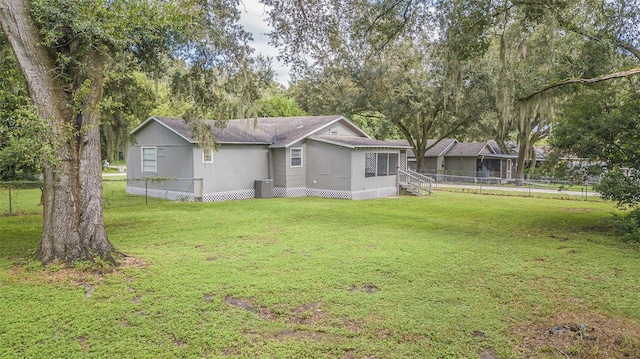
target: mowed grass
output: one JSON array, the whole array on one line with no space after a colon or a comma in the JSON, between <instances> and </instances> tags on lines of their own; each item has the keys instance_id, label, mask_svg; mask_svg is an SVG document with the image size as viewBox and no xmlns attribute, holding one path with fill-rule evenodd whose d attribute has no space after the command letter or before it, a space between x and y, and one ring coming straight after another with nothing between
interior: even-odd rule
<instances>
[{"instance_id":1,"label":"mowed grass","mask_svg":"<svg viewBox=\"0 0 640 359\"><path fill-rule=\"evenodd\" d=\"M26 259L37 247L40 225L40 216L0 217L0 357L79 357L172 358L176 357L353 358L423 358L618 357L638 355L640 327L640 277L638 248L624 243L600 229L615 207L610 203L436 192L433 197L405 197L364 201L348 201L313 198L252 200L218 203L186 203L168 202L107 208L105 214L109 237L118 250L134 258L113 272L99 274L84 270L42 269ZM562 330L548 334L556 326Z\"/></svg>"}]
</instances>

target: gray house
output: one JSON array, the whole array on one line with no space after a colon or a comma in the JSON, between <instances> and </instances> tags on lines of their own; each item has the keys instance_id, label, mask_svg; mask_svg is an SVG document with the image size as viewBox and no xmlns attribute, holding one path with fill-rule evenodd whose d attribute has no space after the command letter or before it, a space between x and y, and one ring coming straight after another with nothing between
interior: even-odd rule
<instances>
[{"instance_id":1,"label":"gray house","mask_svg":"<svg viewBox=\"0 0 640 359\"><path fill-rule=\"evenodd\" d=\"M406 145L389 143L372 139L363 131L343 116L317 116L313 117L263 118L228 121L224 129L215 128L215 122L210 121L213 134L220 144L218 151L202 151L183 120L174 118L150 117L132 131L135 141L128 154L128 180L127 193L172 199L214 201L245 199L259 197L289 197L312 196L348 199L365 199L397 195L397 168L406 169Z\"/></svg>"},{"instance_id":2,"label":"gray house","mask_svg":"<svg viewBox=\"0 0 640 359\"><path fill-rule=\"evenodd\" d=\"M515 173L515 165L518 154L512 155L503 154L495 141L477 142L461 142L452 138L445 138L436 143L431 138L427 143L428 149L424 157L424 163L423 172L428 175L448 175L474 177L497 177L508 180L512 180L512 173ZM417 161L412 150L407 150L409 168L415 170L417 166ZM407 140L390 140L391 143L409 145Z\"/></svg>"}]
</instances>

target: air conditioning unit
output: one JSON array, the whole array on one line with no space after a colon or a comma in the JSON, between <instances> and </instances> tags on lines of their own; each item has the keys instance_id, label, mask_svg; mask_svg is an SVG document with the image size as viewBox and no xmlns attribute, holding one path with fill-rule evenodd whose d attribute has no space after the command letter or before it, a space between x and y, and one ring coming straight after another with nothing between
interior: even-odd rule
<instances>
[{"instance_id":1,"label":"air conditioning unit","mask_svg":"<svg viewBox=\"0 0 640 359\"><path fill-rule=\"evenodd\" d=\"M273 180L271 179L261 179L259 180L255 180L255 198L272 198L273 196Z\"/></svg>"}]
</instances>

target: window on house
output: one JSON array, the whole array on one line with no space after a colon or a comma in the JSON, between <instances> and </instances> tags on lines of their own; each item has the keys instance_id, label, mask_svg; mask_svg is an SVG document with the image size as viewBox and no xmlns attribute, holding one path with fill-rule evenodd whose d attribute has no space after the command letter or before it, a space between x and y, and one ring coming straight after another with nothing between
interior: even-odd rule
<instances>
[{"instance_id":1,"label":"window on house","mask_svg":"<svg viewBox=\"0 0 640 359\"><path fill-rule=\"evenodd\" d=\"M386 153L365 153L365 177L383 176L392 175L397 175L398 161L398 154Z\"/></svg>"},{"instance_id":2,"label":"window on house","mask_svg":"<svg viewBox=\"0 0 640 359\"><path fill-rule=\"evenodd\" d=\"M155 147L141 147L142 155L142 172L150 172L157 173L157 155Z\"/></svg>"},{"instance_id":3,"label":"window on house","mask_svg":"<svg viewBox=\"0 0 640 359\"><path fill-rule=\"evenodd\" d=\"M203 163L213 163L213 151L212 149L210 150L203 150Z\"/></svg>"},{"instance_id":4,"label":"window on house","mask_svg":"<svg viewBox=\"0 0 640 359\"><path fill-rule=\"evenodd\" d=\"M388 157L388 174L391 175L397 175L398 169L398 154L389 154Z\"/></svg>"},{"instance_id":5,"label":"window on house","mask_svg":"<svg viewBox=\"0 0 640 359\"><path fill-rule=\"evenodd\" d=\"M377 156L377 175L380 176L384 176L388 175L388 154L384 153L378 153Z\"/></svg>"},{"instance_id":6,"label":"window on house","mask_svg":"<svg viewBox=\"0 0 640 359\"><path fill-rule=\"evenodd\" d=\"M303 150L302 148L291 148L290 151L290 167L302 167L303 165L303 160L302 156Z\"/></svg>"}]
</instances>

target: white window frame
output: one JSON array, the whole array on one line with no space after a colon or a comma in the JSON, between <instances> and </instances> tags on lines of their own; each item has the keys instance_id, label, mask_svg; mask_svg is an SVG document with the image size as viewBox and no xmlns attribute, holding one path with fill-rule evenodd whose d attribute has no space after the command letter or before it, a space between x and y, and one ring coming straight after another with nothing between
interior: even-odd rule
<instances>
[{"instance_id":1,"label":"white window frame","mask_svg":"<svg viewBox=\"0 0 640 359\"><path fill-rule=\"evenodd\" d=\"M210 151L202 150L202 163L206 164L210 164L213 163L213 149L208 150ZM210 159L208 161L206 157L206 155L209 154Z\"/></svg>"},{"instance_id":2,"label":"white window frame","mask_svg":"<svg viewBox=\"0 0 640 359\"><path fill-rule=\"evenodd\" d=\"M141 170L144 174L144 172L149 173L157 173L158 161L157 162L158 157L157 153L157 149L156 147L152 147L144 146L146 147L141 147ZM144 156L145 154L145 150L153 150L154 156L153 163L154 161L154 168L151 172L151 170L145 170L145 160Z\"/></svg>"},{"instance_id":3,"label":"white window frame","mask_svg":"<svg viewBox=\"0 0 640 359\"><path fill-rule=\"evenodd\" d=\"M290 148L289 159L290 164L290 168L298 168L303 167L304 162L303 159L303 148L301 147L292 147L294 148ZM299 149L300 156L299 154L300 164L298 165L294 165L293 163L293 159L298 157L293 155L294 151L298 151Z\"/></svg>"},{"instance_id":4,"label":"white window frame","mask_svg":"<svg viewBox=\"0 0 640 359\"><path fill-rule=\"evenodd\" d=\"M365 152L365 170L364 172L365 178L376 177L394 176L398 174L398 162L400 157L398 153L390 152ZM393 155L396 159L396 167L391 166L390 159ZM367 157L370 157L368 161L374 161L369 165L374 165L370 168L367 168ZM384 164L384 173L381 173L380 169L380 164ZM379 162L382 154L385 158L384 162Z\"/></svg>"}]
</instances>

